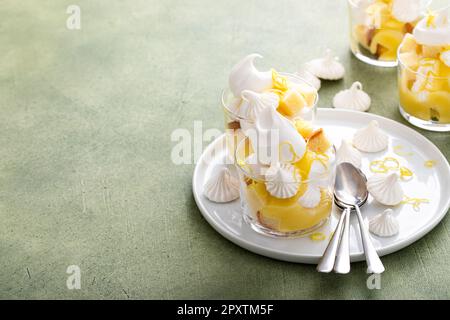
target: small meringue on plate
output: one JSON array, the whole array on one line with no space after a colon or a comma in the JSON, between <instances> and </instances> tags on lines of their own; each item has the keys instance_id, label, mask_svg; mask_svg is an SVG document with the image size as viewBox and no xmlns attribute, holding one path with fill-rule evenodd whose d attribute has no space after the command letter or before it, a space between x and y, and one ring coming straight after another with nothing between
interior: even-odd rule
<instances>
[{"instance_id":1,"label":"small meringue on plate","mask_svg":"<svg viewBox=\"0 0 450 320\"><path fill-rule=\"evenodd\" d=\"M321 86L321 80L313 74L304 68L302 68L297 72L294 74L296 75L304 80L309 84L314 87L317 91L320 90Z\"/></svg>"},{"instance_id":2,"label":"small meringue on plate","mask_svg":"<svg viewBox=\"0 0 450 320\"><path fill-rule=\"evenodd\" d=\"M333 104L334 108L347 109L358 111L367 111L370 107L371 103L371 99L367 93L362 90L362 84L359 82L354 82L350 88L345 90L341 91L334 96L333 100Z\"/></svg>"},{"instance_id":3,"label":"small meringue on plate","mask_svg":"<svg viewBox=\"0 0 450 320\"><path fill-rule=\"evenodd\" d=\"M399 230L399 223L397 219L393 215L393 209L386 209L385 211L377 215L369 221L369 231L374 234L381 237L390 237L398 234Z\"/></svg>"},{"instance_id":4,"label":"small meringue on plate","mask_svg":"<svg viewBox=\"0 0 450 320\"><path fill-rule=\"evenodd\" d=\"M336 160L336 165L345 162L353 164L356 168L361 168L362 160L362 156L360 152L355 148L353 146L348 140L342 140L341 145L337 151Z\"/></svg>"},{"instance_id":5,"label":"small meringue on plate","mask_svg":"<svg viewBox=\"0 0 450 320\"><path fill-rule=\"evenodd\" d=\"M384 205L390 206L394 206L399 204L403 200L404 196L404 192L399 181L399 177L396 173L392 173L388 175L379 174L369 177L367 183L367 188L372 197L380 203Z\"/></svg>"},{"instance_id":6,"label":"small meringue on plate","mask_svg":"<svg viewBox=\"0 0 450 320\"><path fill-rule=\"evenodd\" d=\"M356 131L353 137L353 144L358 150L369 153L382 151L388 147L389 139L388 135L381 130L377 121L376 120L372 120L367 127L362 128Z\"/></svg>"},{"instance_id":7,"label":"small meringue on plate","mask_svg":"<svg viewBox=\"0 0 450 320\"><path fill-rule=\"evenodd\" d=\"M238 179L233 176L228 168L224 166L219 167L221 168L216 169L206 183L204 187L204 195L210 200L214 202L222 203L230 202L240 197L239 184Z\"/></svg>"},{"instance_id":8,"label":"small meringue on plate","mask_svg":"<svg viewBox=\"0 0 450 320\"><path fill-rule=\"evenodd\" d=\"M315 76L321 79L328 80L338 80L343 78L345 73L345 69L343 65L339 62L330 49L327 49L323 58L314 59L307 63L305 65L306 70L313 74Z\"/></svg>"},{"instance_id":9,"label":"small meringue on plate","mask_svg":"<svg viewBox=\"0 0 450 320\"><path fill-rule=\"evenodd\" d=\"M273 196L280 199L285 199L293 197L298 191L301 180L301 176L297 169L293 166L289 164L281 164L277 163L272 165L265 173L266 183L265 183L267 191Z\"/></svg>"}]
</instances>

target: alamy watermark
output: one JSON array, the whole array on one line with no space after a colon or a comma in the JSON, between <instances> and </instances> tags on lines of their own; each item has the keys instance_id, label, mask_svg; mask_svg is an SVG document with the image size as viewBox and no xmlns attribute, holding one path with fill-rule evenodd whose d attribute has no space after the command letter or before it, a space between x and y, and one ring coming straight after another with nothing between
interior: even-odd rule
<instances>
[{"instance_id":1,"label":"alamy watermark","mask_svg":"<svg viewBox=\"0 0 450 320\"><path fill-rule=\"evenodd\" d=\"M69 290L72 290L77 289L77 290L81 289L81 270L79 266L75 265L71 265L67 267L66 272L69 275L66 281L66 285Z\"/></svg>"},{"instance_id":2,"label":"alamy watermark","mask_svg":"<svg viewBox=\"0 0 450 320\"><path fill-rule=\"evenodd\" d=\"M77 5L69 5L66 10L66 13L69 14L69 15L66 21L66 25L67 29L72 30L80 30L81 28L81 10L79 6Z\"/></svg>"}]
</instances>

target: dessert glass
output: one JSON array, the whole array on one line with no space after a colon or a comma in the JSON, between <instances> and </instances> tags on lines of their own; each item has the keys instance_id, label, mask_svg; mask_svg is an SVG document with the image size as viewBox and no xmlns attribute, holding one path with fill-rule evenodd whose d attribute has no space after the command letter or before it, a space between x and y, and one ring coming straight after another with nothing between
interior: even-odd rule
<instances>
[{"instance_id":1,"label":"dessert glass","mask_svg":"<svg viewBox=\"0 0 450 320\"><path fill-rule=\"evenodd\" d=\"M397 67L397 54L398 48L402 41L404 35L412 32L415 26L422 16L412 22L406 23L398 21L392 14L388 1L384 1L378 0L371 4L372 10L380 10L370 15L367 11L367 1L348 0L350 21L350 47L353 54L360 60L371 65L382 67ZM431 0L423 0L420 4L423 12L426 8L431 2Z\"/></svg>"},{"instance_id":2,"label":"dessert glass","mask_svg":"<svg viewBox=\"0 0 450 320\"><path fill-rule=\"evenodd\" d=\"M245 162L253 153L249 139L245 138L239 144L236 150L236 159L240 184L240 193L244 219L251 227L255 231L262 234L277 237L298 237L306 235L321 227L328 219L332 210L334 181L335 177L335 161L333 160L328 162L326 171L312 179L295 182L295 188L299 188L297 192L292 198L283 199L272 196L266 189L267 180L262 172L257 169L258 165L249 164ZM309 187L314 188L320 193L320 200L318 204L311 208L303 207L298 200L305 194ZM297 164L292 164L301 172L303 172ZM334 158L334 146L331 149ZM300 174L303 178L304 173Z\"/></svg>"},{"instance_id":3,"label":"dessert glass","mask_svg":"<svg viewBox=\"0 0 450 320\"><path fill-rule=\"evenodd\" d=\"M434 131L446 132L450 131L450 72L448 76L437 76L431 73L425 75L414 70L403 60L401 52L403 45L406 41L406 38L399 49L398 83L399 97L399 110L403 117L410 123L416 126L427 130ZM424 83L419 91L413 89L414 83ZM441 63L441 69L445 67ZM427 61L435 61L430 59Z\"/></svg>"},{"instance_id":4,"label":"dessert glass","mask_svg":"<svg viewBox=\"0 0 450 320\"><path fill-rule=\"evenodd\" d=\"M233 103L236 103L236 99L228 88L222 92L221 103L224 114L227 146L229 153L230 159L234 159L234 157L237 145L246 137L245 131L253 126L254 120L242 116L236 113L233 107ZM288 81L297 85L301 85L311 90L315 90L315 98L312 105L304 108L299 112L295 114L286 114L282 109L278 108L278 111L287 118L291 120L301 119L308 123L313 124L316 114L316 110L319 99L317 91L314 87L305 80L296 75L288 73L281 73L280 71L279 75L286 78Z\"/></svg>"}]
</instances>

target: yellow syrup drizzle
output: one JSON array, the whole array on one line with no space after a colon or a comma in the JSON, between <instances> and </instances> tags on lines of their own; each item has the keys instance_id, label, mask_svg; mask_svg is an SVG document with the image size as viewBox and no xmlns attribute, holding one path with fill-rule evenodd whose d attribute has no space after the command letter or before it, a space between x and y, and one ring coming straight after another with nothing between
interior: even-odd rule
<instances>
[{"instance_id":1,"label":"yellow syrup drizzle","mask_svg":"<svg viewBox=\"0 0 450 320\"><path fill-rule=\"evenodd\" d=\"M316 232L310 235L310 239L313 241L323 241L327 239L327 236L324 234L320 232Z\"/></svg>"},{"instance_id":2,"label":"yellow syrup drizzle","mask_svg":"<svg viewBox=\"0 0 450 320\"><path fill-rule=\"evenodd\" d=\"M405 199L400 203L403 204L411 204L414 210L416 211L420 211L420 205L424 203L428 203L431 202L427 199L423 198L411 198L407 196L405 196Z\"/></svg>"},{"instance_id":3,"label":"yellow syrup drizzle","mask_svg":"<svg viewBox=\"0 0 450 320\"><path fill-rule=\"evenodd\" d=\"M395 153L400 156L410 156L415 155L411 152L403 152L404 148L402 145L398 145L393 147L394 153Z\"/></svg>"},{"instance_id":4,"label":"yellow syrup drizzle","mask_svg":"<svg viewBox=\"0 0 450 320\"><path fill-rule=\"evenodd\" d=\"M403 166L401 168L399 161L395 158L391 157L387 157L382 160L375 160L369 163L369 169L374 173L386 173L391 170L393 171L397 171L398 170L400 174L400 178L403 180L410 180L413 176L413 172L409 169L408 168Z\"/></svg>"},{"instance_id":5,"label":"yellow syrup drizzle","mask_svg":"<svg viewBox=\"0 0 450 320\"><path fill-rule=\"evenodd\" d=\"M424 162L424 166L428 168L432 168L436 165L436 161L434 160L428 160Z\"/></svg>"}]
</instances>

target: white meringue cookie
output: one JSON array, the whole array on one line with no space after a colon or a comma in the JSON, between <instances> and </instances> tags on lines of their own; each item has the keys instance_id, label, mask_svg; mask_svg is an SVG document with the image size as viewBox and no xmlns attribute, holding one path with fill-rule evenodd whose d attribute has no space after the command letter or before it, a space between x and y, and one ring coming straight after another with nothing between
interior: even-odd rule
<instances>
[{"instance_id":1,"label":"white meringue cookie","mask_svg":"<svg viewBox=\"0 0 450 320\"><path fill-rule=\"evenodd\" d=\"M377 121L373 119L367 127L357 130L354 135L353 140L353 145L359 150L365 152L378 152L383 150L387 148L389 140L388 135L381 130Z\"/></svg>"},{"instance_id":2,"label":"white meringue cookie","mask_svg":"<svg viewBox=\"0 0 450 320\"><path fill-rule=\"evenodd\" d=\"M248 135L254 150L257 154L257 158L260 163L268 165L279 162L284 163L292 163L301 159L304 155L306 151L306 143L304 139L298 132L294 124L289 120L281 115L273 108L265 108L260 112L255 124L254 130L249 130L245 133Z\"/></svg>"},{"instance_id":3,"label":"white meringue cookie","mask_svg":"<svg viewBox=\"0 0 450 320\"><path fill-rule=\"evenodd\" d=\"M265 108L272 108L277 109L279 102L279 96L273 92L269 92L259 93L248 90L244 90L241 95L242 95L243 102L241 104L239 110L239 115L244 118L254 121L256 120L259 113Z\"/></svg>"},{"instance_id":4,"label":"white meringue cookie","mask_svg":"<svg viewBox=\"0 0 450 320\"><path fill-rule=\"evenodd\" d=\"M418 43L423 45L434 46L444 46L450 44L450 26L448 14L449 10L450 9L446 8L439 11L435 18L427 16L418 23L414 29L413 34ZM432 22L430 26L430 18Z\"/></svg>"},{"instance_id":5,"label":"white meringue cookie","mask_svg":"<svg viewBox=\"0 0 450 320\"><path fill-rule=\"evenodd\" d=\"M235 97L241 97L242 91L246 90L250 90L259 93L271 88L273 84L272 75L272 71L261 72L256 69L254 65L254 58L262 58L262 56L258 54L250 54L243 59L234 66L231 71L229 78L229 87L231 91Z\"/></svg>"},{"instance_id":6,"label":"white meringue cookie","mask_svg":"<svg viewBox=\"0 0 450 320\"><path fill-rule=\"evenodd\" d=\"M298 192L301 179L300 173L298 171L295 167L289 164L280 164L278 163L273 165L269 168L265 174L266 181L265 185L268 192L273 196L277 198L284 199L291 198Z\"/></svg>"},{"instance_id":7,"label":"white meringue cookie","mask_svg":"<svg viewBox=\"0 0 450 320\"><path fill-rule=\"evenodd\" d=\"M338 62L336 57L334 57L332 51L329 49L327 49L324 58L315 59L309 62L305 66L306 70L310 72L317 77L321 79L328 80L335 80L342 79L345 73L345 69L343 65L339 62Z\"/></svg>"},{"instance_id":8,"label":"white meringue cookie","mask_svg":"<svg viewBox=\"0 0 450 320\"><path fill-rule=\"evenodd\" d=\"M369 192L374 198L376 200L382 204L390 206L394 206L398 204L402 201L404 197L404 193L399 181L399 177L396 173L392 173L388 175L384 175L378 174L373 176L368 179L367 184L367 188Z\"/></svg>"},{"instance_id":9,"label":"white meringue cookie","mask_svg":"<svg viewBox=\"0 0 450 320\"><path fill-rule=\"evenodd\" d=\"M392 14L397 20L401 22L408 23L416 21L420 17L422 9L422 0L393 0L392 9Z\"/></svg>"},{"instance_id":10,"label":"white meringue cookie","mask_svg":"<svg viewBox=\"0 0 450 320\"><path fill-rule=\"evenodd\" d=\"M304 194L300 197L298 201L300 205L306 208L313 208L317 206L320 202L321 198L321 188L326 187L327 183L323 176L327 169L323 163L317 160L312 163L308 178L308 185L306 190Z\"/></svg>"},{"instance_id":11,"label":"white meringue cookie","mask_svg":"<svg viewBox=\"0 0 450 320\"><path fill-rule=\"evenodd\" d=\"M215 202L222 203L229 202L239 198L240 194L239 187L239 181L233 176L230 171L227 167L221 167L214 172L206 183L204 187L204 195L210 200Z\"/></svg>"},{"instance_id":12,"label":"white meringue cookie","mask_svg":"<svg viewBox=\"0 0 450 320\"><path fill-rule=\"evenodd\" d=\"M367 111L370 107L371 103L371 99L367 93L362 90L362 84L359 82L354 82L350 88L351 89L343 90L336 94L333 100L333 107L338 108L347 109L359 111Z\"/></svg>"},{"instance_id":13,"label":"white meringue cookie","mask_svg":"<svg viewBox=\"0 0 450 320\"><path fill-rule=\"evenodd\" d=\"M397 219L393 215L393 209L387 209L382 213L377 215L369 221L369 231L374 234L381 237L390 237L398 234L399 230L399 223Z\"/></svg>"},{"instance_id":14,"label":"white meringue cookie","mask_svg":"<svg viewBox=\"0 0 450 320\"><path fill-rule=\"evenodd\" d=\"M340 147L337 152L336 161L337 165L341 163L345 162L353 164L356 168L361 168L362 160L362 156L360 152L355 148L353 146L349 141L345 140L343 140Z\"/></svg>"},{"instance_id":15,"label":"white meringue cookie","mask_svg":"<svg viewBox=\"0 0 450 320\"><path fill-rule=\"evenodd\" d=\"M306 68L302 68L295 74L299 77L315 88L317 91L320 90L321 86L321 80L313 74L305 69Z\"/></svg>"}]
</instances>

